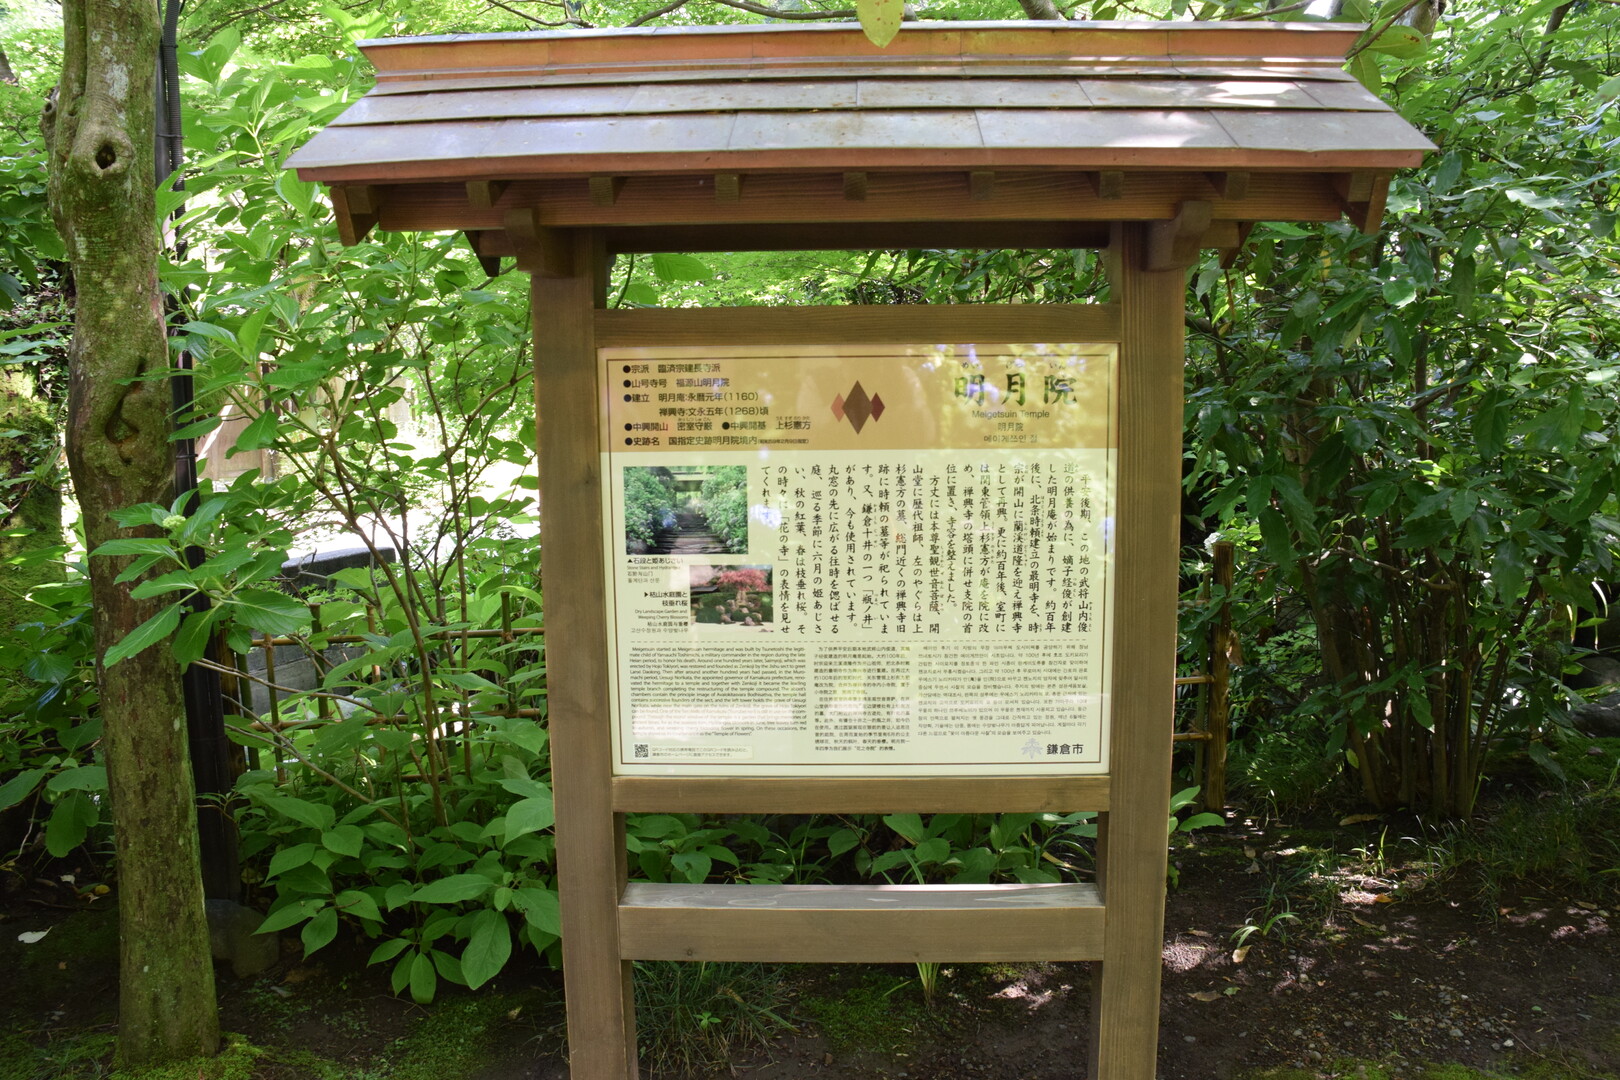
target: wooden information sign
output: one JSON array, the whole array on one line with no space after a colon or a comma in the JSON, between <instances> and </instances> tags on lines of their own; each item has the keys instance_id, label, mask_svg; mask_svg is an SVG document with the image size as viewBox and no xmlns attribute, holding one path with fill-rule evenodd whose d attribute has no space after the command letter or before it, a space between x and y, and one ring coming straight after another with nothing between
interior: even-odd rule
<instances>
[{"instance_id":1,"label":"wooden information sign","mask_svg":"<svg viewBox=\"0 0 1620 1080\"><path fill-rule=\"evenodd\" d=\"M1341 69L1360 26L1243 23L911 23L882 51L847 24L474 35L364 43L378 86L288 161L304 179L329 183L341 235L352 244L374 229L460 229L491 274L511 255L532 278L550 720L571 1073L578 1080L621 1080L638 1075L630 966L635 959L830 962L1092 960L1094 1025L1084 1075L1108 1080L1155 1077L1175 648L1185 269L1208 247L1234 256L1256 220L1378 222L1392 171L1418 163L1430 144ZM1100 815L1095 883L982 886L681 886L629 880L623 815L640 811L712 813L1080 812ZM1109 269L1105 304L610 311L604 283L618 252L949 247L1105 247ZM716 477L740 483L745 524L715 550L651 551L631 512L636 487L654 479L688 490Z\"/></svg>"}]
</instances>

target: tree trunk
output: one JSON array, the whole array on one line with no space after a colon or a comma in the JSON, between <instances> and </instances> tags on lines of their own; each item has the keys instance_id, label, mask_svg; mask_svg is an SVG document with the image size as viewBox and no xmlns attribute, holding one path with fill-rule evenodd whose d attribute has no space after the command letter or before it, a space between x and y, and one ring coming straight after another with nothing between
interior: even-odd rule
<instances>
[{"instance_id":1,"label":"tree trunk","mask_svg":"<svg viewBox=\"0 0 1620 1080\"><path fill-rule=\"evenodd\" d=\"M0 510L0 614L0 636L20 623L42 619L49 613L27 599L28 591L39 584L60 579L60 563L21 567L12 564L12 559L62 543L61 498L55 465L57 455L56 428L49 405L37 395L33 380L20 364L0 365L0 430L16 433L0 440ZM0 707L8 711L33 685L10 670L0 669Z\"/></svg>"},{"instance_id":2,"label":"tree trunk","mask_svg":"<svg viewBox=\"0 0 1620 1080\"><path fill-rule=\"evenodd\" d=\"M17 83L17 78L13 70L10 65L9 60L3 48L0 48L0 82L11 84Z\"/></svg>"},{"instance_id":3,"label":"tree trunk","mask_svg":"<svg viewBox=\"0 0 1620 1080\"><path fill-rule=\"evenodd\" d=\"M50 205L74 267L78 290L70 363L67 453L91 551L112 538L155 531L119 529L109 513L142 502L170 503L173 488L167 348L158 283L153 185L154 71L160 24L156 0L127 0L123 5L66 0L63 74L42 121L49 150ZM212 1054L218 1049L218 1019L200 876L180 671L166 640L109 669L98 661L110 801L116 841L121 946L119 1061L134 1066ZM91 557L90 572L97 656L162 607L159 601L132 599L129 584L114 580L127 560Z\"/></svg>"}]
</instances>

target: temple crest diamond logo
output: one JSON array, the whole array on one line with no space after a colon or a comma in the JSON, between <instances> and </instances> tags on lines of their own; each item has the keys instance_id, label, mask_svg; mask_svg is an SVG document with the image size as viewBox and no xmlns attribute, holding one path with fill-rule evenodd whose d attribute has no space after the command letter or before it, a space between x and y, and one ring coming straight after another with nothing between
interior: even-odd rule
<instances>
[{"instance_id":1,"label":"temple crest diamond logo","mask_svg":"<svg viewBox=\"0 0 1620 1080\"><path fill-rule=\"evenodd\" d=\"M847 395L836 395L832 404L832 413L840 420L848 419L858 435L869 419L875 421L880 419L885 407L880 396L876 395L868 396L858 380Z\"/></svg>"}]
</instances>

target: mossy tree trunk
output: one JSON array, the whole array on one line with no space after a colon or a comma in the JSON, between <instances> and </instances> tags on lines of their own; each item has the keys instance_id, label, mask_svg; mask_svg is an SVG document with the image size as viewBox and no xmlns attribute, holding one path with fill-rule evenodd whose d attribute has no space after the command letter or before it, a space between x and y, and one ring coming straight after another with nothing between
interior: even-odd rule
<instances>
[{"instance_id":1,"label":"mossy tree trunk","mask_svg":"<svg viewBox=\"0 0 1620 1080\"><path fill-rule=\"evenodd\" d=\"M168 358L158 281L153 182L154 72L160 25L157 0L64 0L65 48L61 83L42 120L50 155L50 204L74 269L78 298L70 357L66 452L91 549L132 531L117 528L109 513L142 502L170 503L173 489ZM166 640L109 669L98 663L111 808L116 841L121 947L118 1057L124 1065L144 1065L217 1052L218 1020L200 874L180 671ZM159 601L133 599L129 584L115 581L125 560L91 557L90 572L97 656L159 610Z\"/></svg>"}]
</instances>

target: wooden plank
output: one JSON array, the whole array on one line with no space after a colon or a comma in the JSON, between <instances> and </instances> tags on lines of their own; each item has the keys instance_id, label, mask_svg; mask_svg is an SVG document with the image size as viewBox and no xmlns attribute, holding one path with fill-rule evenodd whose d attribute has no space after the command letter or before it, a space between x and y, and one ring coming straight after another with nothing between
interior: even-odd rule
<instances>
[{"instance_id":1,"label":"wooden plank","mask_svg":"<svg viewBox=\"0 0 1620 1080\"><path fill-rule=\"evenodd\" d=\"M306 180L339 181L468 180L491 176L679 172L700 163L712 170L760 172L818 167L828 169L1027 168L1350 169L1395 169L1417 164L1432 145L1396 114L1250 110L1083 110L943 109L930 111L690 113L645 117L585 117L333 127L317 134L287 162Z\"/></svg>"},{"instance_id":2,"label":"wooden plank","mask_svg":"<svg viewBox=\"0 0 1620 1080\"><path fill-rule=\"evenodd\" d=\"M360 212L352 206L351 194L359 190L349 186L335 186L329 191L341 243L345 246L352 246L360 242L379 222L378 214Z\"/></svg>"},{"instance_id":3,"label":"wooden plank","mask_svg":"<svg viewBox=\"0 0 1620 1080\"><path fill-rule=\"evenodd\" d=\"M799 777L793 778L616 776L613 781L613 807L618 812L684 812L718 814L827 813L1067 813L1085 810L1104 811L1109 808L1110 779L1106 776L1053 777L1039 776L978 777Z\"/></svg>"},{"instance_id":4,"label":"wooden plank","mask_svg":"<svg viewBox=\"0 0 1620 1080\"><path fill-rule=\"evenodd\" d=\"M973 248L1099 248L1107 245L1109 229L1106 222L1034 222L960 221L936 222L862 223L858 237L852 237L848 225L837 223L767 224L735 224L719 229L704 225L638 226L605 230L609 253L745 251L848 250L854 239L865 249L902 249L936 247ZM474 233L487 238L480 249L492 254L516 254L501 230L481 230ZM1225 223L1214 223L1211 234Z\"/></svg>"},{"instance_id":5,"label":"wooden plank","mask_svg":"<svg viewBox=\"0 0 1620 1080\"><path fill-rule=\"evenodd\" d=\"M743 180L740 174L732 172L716 173L714 177L714 198L717 203L726 204L736 204L741 200Z\"/></svg>"},{"instance_id":6,"label":"wooden plank","mask_svg":"<svg viewBox=\"0 0 1620 1080\"><path fill-rule=\"evenodd\" d=\"M604 207L613 206L617 201L626 181L625 176L591 176L588 180L588 188L590 201L593 206Z\"/></svg>"},{"instance_id":7,"label":"wooden plank","mask_svg":"<svg viewBox=\"0 0 1620 1080\"><path fill-rule=\"evenodd\" d=\"M611 760L606 613L599 599L604 578L597 371L592 312L599 302L599 271L605 262L598 237L586 232L572 238L572 276L532 280L537 440L543 528L542 571L546 585L550 743L557 808L555 830L572 1080L633 1080L637 1075L630 963L620 959L616 910L623 883L623 838L611 805Z\"/></svg>"},{"instance_id":8,"label":"wooden plank","mask_svg":"<svg viewBox=\"0 0 1620 1080\"><path fill-rule=\"evenodd\" d=\"M1119 1080L1153 1080L1155 1074L1166 855L1164 824L1168 810L1177 622L1176 592L1182 431L1185 271L1147 271L1148 225L1121 224L1110 257L1114 294L1121 305L1119 486L1114 610L1130 614L1114 622L1110 767L1113 781L1110 813L1101 816L1099 885L1109 916L1102 963L1096 966L1090 1076Z\"/></svg>"},{"instance_id":9,"label":"wooden plank","mask_svg":"<svg viewBox=\"0 0 1620 1080\"><path fill-rule=\"evenodd\" d=\"M511 209L504 212L503 218L506 235L513 247L519 268L539 277L552 278L567 278L574 274L572 238L557 230L539 224L539 213L532 207Z\"/></svg>"},{"instance_id":10,"label":"wooden plank","mask_svg":"<svg viewBox=\"0 0 1620 1080\"><path fill-rule=\"evenodd\" d=\"M868 176L866 172L855 171L843 173L843 186L844 198L849 201L864 201L868 194Z\"/></svg>"},{"instance_id":11,"label":"wooden plank","mask_svg":"<svg viewBox=\"0 0 1620 1080\"><path fill-rule=\"evenodd\" d=\"M1175 217L1167 221L1156 222L1149 224L1149 243L1145 268L1154 272L1183 269L1192 265L1197 261L1212 219L1212 204L1204 200L1188 200L1181 204Z\"/></svg>"},{"instance_id":12,"label":"wooden plank","mask_svg":"<svg viewBox=\"0 0 1620 1080\"><path fill-rule=\"evenodd\" d=\"M1104 911L1092 886L1086 884L971 886L690 886L631 883L619 907L621 954L630 959L820 962L970 962L1097 959L1103 952Z\"/></svg>"},{"instance_id":13,"label":"wooden plank","mask_svg":"<svg viewBox=\"0 0 1620 1080\"><path fill-rule=\"evenodd\" d=\"M1099 24L961 22L908 24L883 51L847 25L794 23L745 27L697 26L531 33L520 35L473 34L366 42L361 48L383 76L428 71L443 74L487 69L608 66L621 70L678 62L714 64L728 60L755 62L772 57L823 58L834 64L869 63L880 57L887 66L903 59L954 60L972 57L1064 59L1080 56L1189 58L1220 57L1342 59L1359 29L1330 24L1244 22L1163 23L1147 22Z\"/></svg>"},{"instance_id":14,"label":"wooden plank","mask_svg":"<svg viewBox=\"0 0 1620 1080\"><path fill-rule=\"evenodd\" d=\"M996 181L996 174L992 171L981 171L969 172L969 181L970 197L976 201L985 201L991 199L995 193Z\"/></svg>"},{"instance_id":15,"label":"wooden plank","mask_svg":"<svg viewBox=\"0 0 1620 1080\"><path fill-rule=\"evenodd\" d=\"M466 186L468 201L471 206L483 209L489 209L494 207L508 186L509 182L500 180L476 180L467 182Z\"/></svg>"},{"instance_id":16,"label":"wooden plank","mask_svg":"<svg viewBox=\"0 0 1620 1080\"><path fill-rule=\"evenodd\" d=\"M498 276L501 271L499 255L486 251L488 244L485 238L493 234L483 231L472 231L464 234L481 267L488 276L492 278Z\"/></svg>"},{"instance_id":17,"label":"wooden plank","mask_svg":"<svg viewBox=\"0 0 1620 1080\"><path fill-rule=\"evenodd\" d=\"M458 92L563 87L623 86L631 79L638 86L677 84L700 87L714 83L730 84L792 80L808 85L866 79L898 81L895 76L960 81L1042 78L1094 79L1187 77L1247 81L1285 79L1305 88L1360 85L1336 64L1284 59L1246 62L1240 58L1109 58L1012 61L995 56L949 62L905 60L890 64L877 63L829 65L811 60L795 65L789 58L719 65L670 64L644 67L632 74L621 70L555 69L468 72L449 77L421 78L414 73L382 74L362 102L385 96L418 95L453 89ZM1373 108L1361 97L1344 106L1333 102L1330 90L1327 107Z\"/></svg>"},{"instance_id":18,"label":"wooden plank","mask_svg":"<svg viewBox=\"0 0 1620 1080\"><path fill-rule=\"evenodd\" d=\"M1100 197L1081 174L997 170L996 199L970 205L963 197L962 172L869 172L865 201L845 200L842 172L752 175L739 204L717 206L703 174L640 178L625 187L612 207L597 205L580 179L557 179L516 182L505 196L507 205L538 207L542 224L554 227L661 225L834 224L843 222L1082 221L1171 219L1182 201L1210 197L1203 175L1157 171L1131 172L1128 185L1119 174L1120 194L1111 198ZM1254 173L1245 201L1212 200L1215 220L1334 221L1343 214L1343 204L1325 176L1303 173ZM407 184L389 188L378 224L386 230L447 230L503 227L501 212L471 208L459 184ZM859 246L863 232L842 231L847 240L831 247ZM1104 193L1113 192L1106 171L1102 179Z\"/></svg>"},{"instance_id":19,"label":"wooden plank","mask_svg":"<svg viewBox=\"0 0 1620 1080\"><path fill-rule=\"evenodd\" d=\"M1388 107L1363 89L1360 96L1340 94L1331 107L1290 78L1236 80L1210 75L1189 78L1172 71L1158 77L1076 79L1068 74L1049 75L1037 69L1020 78L804 79L685 81L637 85L539 86L495 90L448 83L425 93L368 95L332 122L337 127L446 121L477 121L547 117L654 116L680 113L970 109L1263 109L1389 111Z\"/></svg>"},{"instance_id":20,"label":"wooden plank","mask_svg":"<svg viewBox=\"0 0 1620 1080\"><path fill-rule=\"evenodd\" d=\"M1221 199L1233 201L1241 201L1247 197L1252 174L1246 171L1232 170L1230 171L1212 172L1205 174L1216 196Z\"/></svg>"},{"instance_id":21,"label":"wooden plank","mask_svg":"<svg viewBox=\"0 0 1620 1080\"><path fill-rule=\"evenodd\" d=\"M625 309L597 312L595 338L599 347L675 346L710 344L762 344L812 341L823 344L929 341L1117 341L1121 332L1120 314L1112 305L881 305L813 308L767 307L686 309Z\"/></svg>"},{"instance_id":22,"label":"wooden plank","mask_svg":"<svg viewBox=\"0 0 1620 1080\"><path fill-rule=\"evenodd\" d=\"M1119 170L1105 170L1094 172L1087 172L1083 174L1095 195L1100 200L1116 201L1123 198L1125 189L1125 173Z\"/></svg>"}]
</instances>

